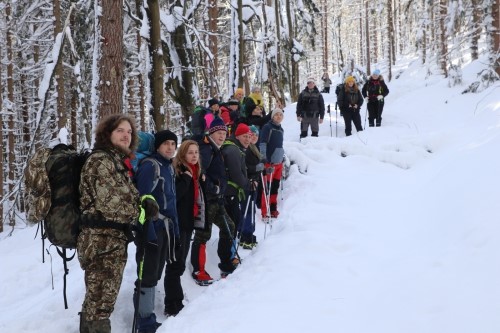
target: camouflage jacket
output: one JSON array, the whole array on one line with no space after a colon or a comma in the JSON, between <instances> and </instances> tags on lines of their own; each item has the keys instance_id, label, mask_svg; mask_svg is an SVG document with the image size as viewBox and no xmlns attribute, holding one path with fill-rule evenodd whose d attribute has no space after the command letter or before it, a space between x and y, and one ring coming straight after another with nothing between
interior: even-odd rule
<instances>
[{"instance_id":1,"label":"camouflage jacket","mask_svg":"<svg viewBox=\"0 0 500 333\"><path fill-rule=\"evenodd\" d=\"M107 221L130 224L135 224L139 214L139 194L133 183L132 178L129 176L127 168L123 161L126 155L113 148L106 151L98 150L91 154L82 169L80 185L80 207L83 214L102 214L102 217ZM124 233L120 230L92 228L92 234L104 234L117 237L124 238Z\"/></svg>"}]
</instances>

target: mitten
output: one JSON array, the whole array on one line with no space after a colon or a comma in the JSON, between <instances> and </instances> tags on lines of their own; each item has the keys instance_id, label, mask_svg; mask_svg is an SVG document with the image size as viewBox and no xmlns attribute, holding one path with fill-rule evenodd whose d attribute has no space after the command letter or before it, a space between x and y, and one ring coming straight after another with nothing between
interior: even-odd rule
<instances>
[{"instance_id":1,"label":"mitten","mask_svg":"<svg viewBox=\"0 0 500 333\"><path fill-rule=\"evenodd\" d=\"M378 95L377 98L379 101L382 101L384 97L383 95Z\"/></svg>"},{"instance_id":2,"label":"mitten","mask_svg":"<svg viewBox=\"0 0 500 333\"><path fill-rule=\"evenodd\" d=\"M255 168L256 172L260 172L264 170L264 163L258 163Z\"/></svg>"},{"instance_id":3,"label":"mitten","mask_svg":"<svg viewBox=\"0 0 500 333\"><path fill-rule=\"evenodd\" d=\"M271 167L266 168L266 174L271 175L274 171L274 167L270 166Z\"/></svg>"}]
</instances>

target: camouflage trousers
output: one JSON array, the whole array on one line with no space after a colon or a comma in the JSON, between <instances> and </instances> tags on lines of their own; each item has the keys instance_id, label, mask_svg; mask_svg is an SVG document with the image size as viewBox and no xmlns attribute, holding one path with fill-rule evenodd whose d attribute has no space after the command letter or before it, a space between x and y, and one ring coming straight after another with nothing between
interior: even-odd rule
<instances>
[{"instance_id":1,"label":"camouflage trousers","mask_svg":"<svg viewBox=\"0 0 500 333\"><path fill-rule=\"evenodd\" d=\"M127 243L125 240L104 234L95 233L94 230L88 228L83 230L79 236L77 245L78 257L81 267L85 272L85 278L86 292L82 308L82 319L85 321L96 321L108 319L113 311L117 296L122 282L123 274L127 259Z\"/></svg>"}]
</instances>

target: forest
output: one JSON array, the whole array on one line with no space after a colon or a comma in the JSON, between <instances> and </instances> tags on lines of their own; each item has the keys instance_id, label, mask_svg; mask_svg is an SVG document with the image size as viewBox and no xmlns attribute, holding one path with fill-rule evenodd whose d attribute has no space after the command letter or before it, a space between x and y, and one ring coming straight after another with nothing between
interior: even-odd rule
<instances>
[{"instance_id":1,"label":"forest","mask_svg":"<svg viewBox=\"0 0 500 333\"><path fill-rule=\"evenodd\" d=\"M295 102L308 77L319 79L327 72L335 83L352 74L362 83L375 68L383 67L388 82L399 77L392 67L400 56L414 55L430 75L438 74L452 86L460 85L462 64L481 58L487 61L476 82L464 88L463 94L480 92L500 79L500 33L499 0L173 0L72 0L3 0L0 4L0 142L1 157L0 180L0 232L10 232L16 225L24 223L23 172L29 159L38 148L47 146L63 134L79 150L92 147L94 128L101 117L115 113L133 114L141 131L155 131L167 128L182 136L186 135L186 123L196 105L204 105L212 96L226 102L239 86L248 94L254 85L261 88L268 110L277 105L285 106Z\"/></svg>"}]
</instances>

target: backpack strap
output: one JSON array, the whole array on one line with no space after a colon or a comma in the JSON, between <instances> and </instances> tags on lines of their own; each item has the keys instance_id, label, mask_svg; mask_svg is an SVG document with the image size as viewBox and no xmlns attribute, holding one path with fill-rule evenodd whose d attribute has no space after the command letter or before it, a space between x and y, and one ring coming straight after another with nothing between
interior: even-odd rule
<instances>
[{"instance_id":1,"label":"backpack strap","mask_svg":"<svg viewBox=\"0 0 500 333\"><path fill-rule=\"evenodd\" d=\"M151 162L154 167L154 174L153 187L151 190L152 193L155 188L156 188L160 179L160 164L155 158L151 157L146 157L140 162L146 161L146 160Z\"/></svg>"}]
</instances>

